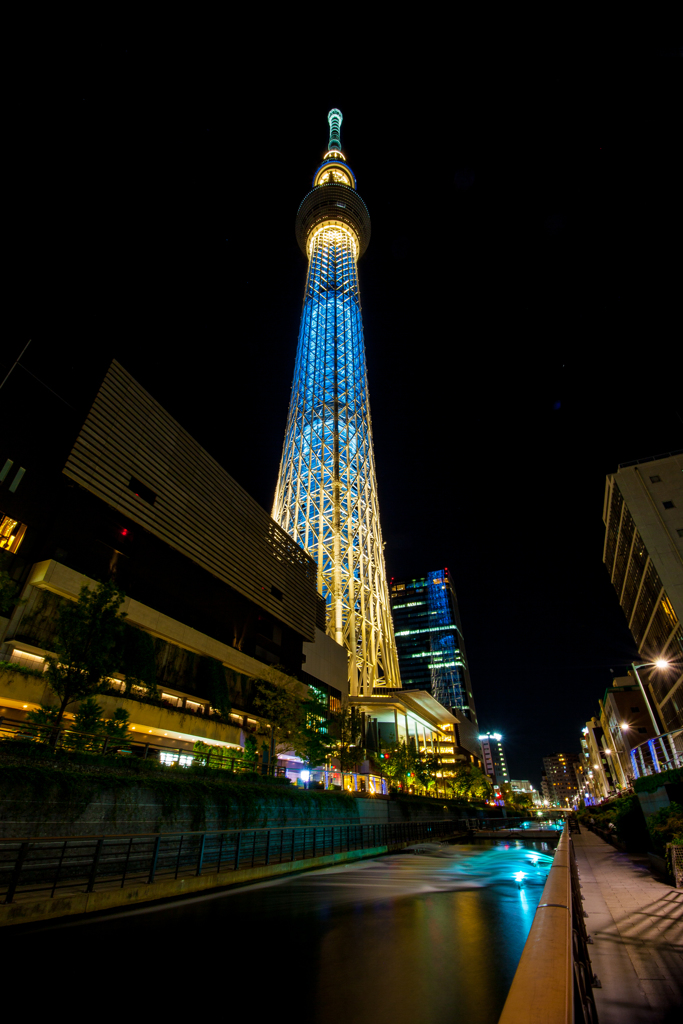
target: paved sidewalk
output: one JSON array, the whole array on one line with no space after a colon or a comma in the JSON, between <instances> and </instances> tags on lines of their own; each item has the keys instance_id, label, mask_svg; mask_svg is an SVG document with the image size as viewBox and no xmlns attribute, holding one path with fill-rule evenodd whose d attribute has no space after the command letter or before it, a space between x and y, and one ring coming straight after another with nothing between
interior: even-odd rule
<instances>
[{"instance_id":1,"label":"paved sidewalk","mask_svg":"<svg viewBox=\"0 0 683 1024\"><path fill-rule=\"evenodd\" d=\"M596 835L584 829L572 837L587 915L586 926L595 943L589 947L594 970L603 986L593 990L600 1024L659 1024L683 1020L683 890L678 890L657 879L646 864L619 852Z\"/></svg>"}]
</instances>

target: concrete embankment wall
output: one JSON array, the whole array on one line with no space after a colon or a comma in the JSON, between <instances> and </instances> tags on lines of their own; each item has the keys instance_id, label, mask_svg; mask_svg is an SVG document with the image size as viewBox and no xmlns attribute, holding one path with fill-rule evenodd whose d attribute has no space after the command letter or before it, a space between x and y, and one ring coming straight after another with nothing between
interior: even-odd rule
<instances>
[{"instance_id":1,"label":"concrete embankment wall","mask_svg":"<svg viewBox=\"0 0 683 1024\"><path fill-rule=\"evenodd\" d=\"M282 827L319 824L374 823L428 820L454 820L465 817L484 816L485 812L448 801L360 797L334 792L305 792L274 784L223 783L208 777L178 779L162 775L148 779L47 770L31 766L0 767L0 837L93 835L267 827ZM492 808L485 815L492 818Z\"/></svg>"}]
</instances>

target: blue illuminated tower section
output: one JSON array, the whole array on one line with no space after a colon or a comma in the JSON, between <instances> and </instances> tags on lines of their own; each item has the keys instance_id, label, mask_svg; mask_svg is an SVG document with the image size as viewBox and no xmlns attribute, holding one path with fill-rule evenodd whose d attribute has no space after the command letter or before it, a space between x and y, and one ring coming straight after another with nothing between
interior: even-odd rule
<instances>
[{"instance_id":1,"label":"blue illuminated tower section","mask_svg":"<svg viewBox=\"0 0 683 1024\"><path fill-rule=\"evenodd\" d=\"M371 695L374 687L400 686L380 528L357 264L370 239L370 218L365 204L356 191L356 179L340 147L341 111L331 110L328 116L330 131L329 147L313 179L313 188L302 201L296 219L297 241L309 260L291 398L281 463L272 516L315 560L318 568L318 589L327 604L326 632L348 650L350 694Z\"/></svg>"}]
</instances>

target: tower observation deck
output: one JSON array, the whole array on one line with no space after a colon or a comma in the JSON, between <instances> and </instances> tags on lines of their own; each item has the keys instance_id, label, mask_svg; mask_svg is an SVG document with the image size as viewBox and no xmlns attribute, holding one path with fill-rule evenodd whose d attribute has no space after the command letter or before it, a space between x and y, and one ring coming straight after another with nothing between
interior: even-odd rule
<instances>
[{"instance_id":1,"label":"tower observation deck","mask_svg":"<svg viewBox=\"0 0 683 1024\"><path fill-rule=\"evenodd\" d=\"M313 179L313 188L302 201L296 219L296 239L309 260L291 398L272 516L317 562L317 586L326 603L326 632L348 650L350 694L371 695L374 687L399 687L400 679L388 593L379 516L357 263L370 240L370 216L356 189L356 179L340 148L341 111L329 112L330 137L328 149Z\"/></svg>"}]
</instances>

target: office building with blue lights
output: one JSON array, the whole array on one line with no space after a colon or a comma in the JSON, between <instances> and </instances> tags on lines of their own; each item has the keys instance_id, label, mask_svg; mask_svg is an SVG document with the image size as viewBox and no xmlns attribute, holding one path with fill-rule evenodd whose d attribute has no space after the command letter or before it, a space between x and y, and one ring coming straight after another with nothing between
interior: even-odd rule
<instances>
[{"instance_id":1,"label":"office building with blue lights","mask_svg":"<svg viewBox=\"0 0 683 1024\"><path fill-rule=\"evenodd\" d=\"M403 689L428 691L434 699L452 712L458 721L456 742L466 751L481 759L481 750L478 737L479 730L456 595L448 570L444 568L412 580L392 580L390 584L390 599Z\"/></svg>"}]
</instances>

